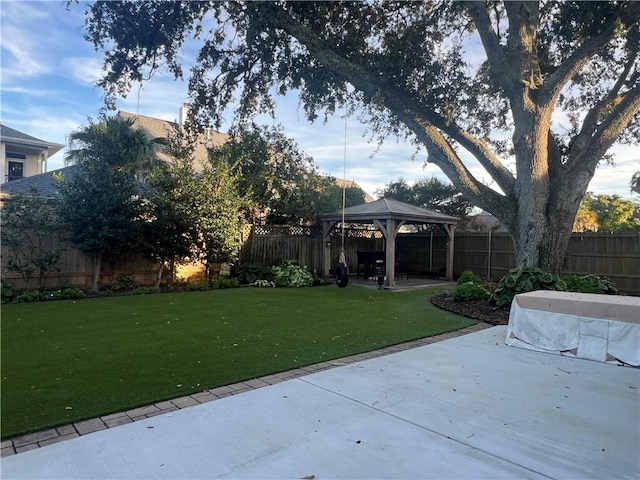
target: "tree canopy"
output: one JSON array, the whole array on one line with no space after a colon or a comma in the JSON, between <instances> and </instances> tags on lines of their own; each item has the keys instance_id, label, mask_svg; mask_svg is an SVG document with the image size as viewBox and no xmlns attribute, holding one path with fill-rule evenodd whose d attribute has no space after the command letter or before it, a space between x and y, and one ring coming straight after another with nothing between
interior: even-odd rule
<instances>
[{"instance_id":1,"label":"tree canopy","mask_svg":"<svg viewBox=\"0 0 640 480\"><path fill-rule=\"evenodd\" d=\"M287 137L278 129L271 129L255 126L245 129L234 139L210 150L211 160L225 164L237 183L238 195L244 199L246 218L253 223L289 224L314 223L317 215L339 209L342 205L342 190L336 183L336 179L320 173L314 163L313 158L301 151L295 141ZM350 187L348 193L349 206L364 203L364 193L361 189Z\"/></svg>"},{"instance_id":2,"label":"tree canopy","mask_svg":"<svg viewBox=\"0 0 640 480\"><path fill-rule=\"evenodd\" d=\"M377 196L391 198L423 208L433 210L462 219L467 217L473 205L460 194L453 185L441 182L437 177L431 177L417 181L414 185L410 186L403 178L399 178L397 181L386 184L384 188L376 192Z\"/></svg>"},{"instance_id":3,"label":"tree canopy","mask_svg":"<svg viewBox=\"0 0 640 480\"><path fill-rule=\"evenodd\" d=\"M518 264L560 270L576 212L598 165L616 141L636 141L640 132L639 2L552 2L385 2L174 2L170 1L116 2L99 1L87 7L86 38L105 55L105 76L99 83L105 90L108 104L164 65L177 76L183 76L181 48L192 37L202 45L189 77L194 126L218 123L224 110L232 106L239 122L250 120L256 113L273 111L274 97L296 91L309 120L334 113L340 105L361 111L373 134L381 138L395 133L427 148L428 160L438 166L465 197L503 222L513 236ZM491 186L471 171L478 163L490 178Z\"/></svg>"}]
</instances>

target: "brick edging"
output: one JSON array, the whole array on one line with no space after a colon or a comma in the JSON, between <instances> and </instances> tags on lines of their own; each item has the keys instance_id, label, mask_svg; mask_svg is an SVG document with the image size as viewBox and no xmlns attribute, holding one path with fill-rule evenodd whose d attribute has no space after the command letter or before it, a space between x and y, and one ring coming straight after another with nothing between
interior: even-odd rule
<instances>
[{"instance_id":1,"label":"brick edging","mask_svg":"<svg viewBox=\"0 0 640 480\"><path fill-rule=\"evenodd\" d=\"M482 321L462 329L391 346L380 349L307 366L211 389L185 396L95 418L81 421L8 439L1 442L0 456L5 457L57 443L91 433L164 414L191 406L205 403L306 375L422 346L453 338L492 327Z\"/></svg>"}]
</instances>

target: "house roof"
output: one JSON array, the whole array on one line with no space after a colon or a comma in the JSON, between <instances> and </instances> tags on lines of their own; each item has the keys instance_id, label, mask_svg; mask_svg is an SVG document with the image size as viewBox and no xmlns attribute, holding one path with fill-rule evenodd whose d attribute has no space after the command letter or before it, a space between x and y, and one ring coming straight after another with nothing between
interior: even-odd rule
<instances>
[{"instance_id":1,"label":"house roof","mask_svg":"<svg viewBox=\"0 0 640 480\"><path fill-rule=\"evenodd\" d=\"M141 128L146 131L150 139L166 138L178 132L180 128L178 123L147 116L135 114L129 112L119 111L118 115L123 118L133 120L133 125ZM229 135L218 132L208 132L210 133L200 135L196 144L194 151L194 171L201 172L208 156L207 148L218 146L225 143L230 139ZM164 147L158 144L157 149L157 156L165 162L172 163L173 158L164 152Z\"/></svg>"},{"instance_id":2,"label":"house roof","mask_svg":"<svg viewBox=\"0 0 640 480\"><path fill-rule=\"evenodd\" d=\"M1 184L0 187L0 193L2 197L9 197L16 194L28 194L34 187L42 198L59 198L59 193L58 184L56 177L60 176L64 179L74 174L78 167L73 165L28 177L22 178Z\"/></svg>"},{"instance_id":3,"label":"house roof","mask_svg":"<svg viewBox=\"0 0 640 480\"><path fill-rule=\"evenodd\" d=\"M62 149L65 145L42 140L2 124L0 124L0 137L3 143L7 143L20 145L26 147L34 147L40 149L47 149L50 157Z\"/></svg>"},{"instance_id":4,"label":"house roof","mask_svg":"<svg viewBox=\"0 0 640 480\"><path fill-rule=\"evenodd\" d=\"M390 218L397 220L403 220L407 222L423 223L456 224L460 219L431 210L418 207L392 199L383 198L378 200L360 205L349 207L344 210L344 219L346 222L359 223L370 223L374 220L384 220ZM319 218L324 221L342 221L343 217L343 211L339 210L334 212L320 215Z\"/></svg>"}]
</instances>

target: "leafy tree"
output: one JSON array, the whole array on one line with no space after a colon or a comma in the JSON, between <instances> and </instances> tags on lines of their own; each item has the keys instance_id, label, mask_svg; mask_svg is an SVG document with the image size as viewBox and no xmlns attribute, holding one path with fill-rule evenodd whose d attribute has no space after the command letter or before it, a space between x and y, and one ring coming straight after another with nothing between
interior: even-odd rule
<instances>
[{"instance_id":1,"label":"leafy tree","mask_svg":"<svg viewBox=\"0 0 640 480\"><path fill-rule=\"evenodd\" d=\"M236 180L239 195L246 201L244 207L247 219L253 223L293 224L314 222L317 215L329 211L324 209L333 203L330 199L334 193L335 179L321 175L317 170L311 157L300 150L294 141L282 134L279 130L254 126L249 129L245 129L236 139L212 149L210 153L213 161L224 163ZM340 201L334 209L340 208L342 204L340 188Z\"/></svg>"},{"instance_id":2,"label":"leafy tree","mask_svg":"<svg viewBox=\"0 0 640 480\"><path fill-rule=\"evenodd\" d=\"M325 179L325 184L323 188L323 192L318 209L318 213L327 213L336 211L341 209L343 205L343 188L334 177L328 175ZM366 193L357 185L349 185L344 187L344 203L346 208L358 205L365 203L365 197Z\"/></svg>"},{"instance_id":3,"label":"leafy tree","mask_svg":"<svg viewBox=\"0 0 640 480\"><path fill-rule=\"evenodd\" d=\"M45 289L47 274L60 269L61 256L64 251L62 244L63 225L57 213L57 205L50 200L44 199L35 188L28 193L24 194L16 194L6 200L0 212L2 228L0 234L2 245L6 250L7 256L5 264L6 269L20 274L27 290L31 290L31 281L36 274L40 288Z\"/></svg>"},{"instance_id":4,"label":"leafy tree","mask_svg":"<svg viewBox=\"0 0 640 480\"><path fill-rule=\"evenodd\" d=\"M66 160L76 165L74 173L60 182L61 202L61 216L71 227L71 241L81 250L93 255L93 273L92 290L97 291L102 261L105 256L113 258L117 255L139 249L140 243L140 226L142 215L139 184L134 177L149 161L154 151L152 145L140 129L134 129L130 121L119 117L102 118L98 123L89 120L89 125L71 134L69 139L75 147L67 153Z\"/></svg>"},{"instance_id":5,"label":"leafy tree","mask_svg":"<svg viewBox=\"0 0 640 480\"><path fill-rule=\"evenodd\" d=\"M413 186L409 186L403 178L399 178L396 182L389 183L382 189L376 192L378 196L391 198L423 208L438 211L445 214L465 219L468 215L473 205L465 199L453 185L441 182L437 177L431 177L417 181Z\"/></svg>"},{"instance_id":6,"label":"leafy tree","mask_svg":"<svg viewBox=\"0 0 640 480\"><path fill-rule=\"evenodd\" d=\"M583 199L576 215L574 222L573 231L576 232L586 232L588 231L597 232L599 227L598 220L598 214L592 209L588 206L584 199Z\"/></svg>"},{"instance_id":7,"label":"leafy tree","mask_svg":"<svg viewBox=\"0 0 640 480\"><path fill-rule=\"evenodd\" d=\"M640 203L624 199L618 195L595 195L590 192L588 192L583 201L584 206L597 214L597 221L600 231L610 232L621 231L640 231Z\"/></svg>"},{"instance_id":8,"label":"leafy tree","mask_svg":"<svg viewBox=\"0 0 640 480\"><path fill-rule=\"evenodd\" d=\"M230 173L225 164L211 159L200 174L192 176L190 183L191 213L196 226L197 234L193 251L196 259L205 265L207 280L209 277L211 264L234 261L238 256L241 245L242 210L243 202L238 193L234 177Z\"/></svg>"},{"instance_id":9,"label":"leafy tree","mask_svg":"<svg viewBox=\"0 0 640 480\"><path fill-rule=\"evenodd\" d=\"M98 83L105 88L108 104L165 63L173 75L182 76L180 48L191 35L203 44L190 79L193 125L205 125L211 117L218 123L225 108L234 105L240 123L258 112L273 111L273 96L297 90L308 119L315 120L319 113L333 114L340 105L360 108L373 133L381 138L389 134L405 135L428 150L428 161L437 165L468 200L497 217L513 235L517 264L554 271L561 268L576 212L598 164L616 141L633 141L639 137L640 81L638 69L640 2L381 2L179 2L151 1L143 2L95 2L87 8L86 38L105 54L104 78ZM493 189L471 173L467 160L472 157L493 181ZM466 53L477 38L485 51L482 58ZM553 119L563 114L569 119L569 125L555 125Z\"/></svg>"},{"instance_id":10,"label":"leafy tree","mask_svg":"<svg viewBox=\"0 0 640 480\"><path fill-rule=\"evenodd\" d=\"M194 217L191 199L190 183L195 179L190 160L177 159L171 164L161 164L151 171L147 179L147 188L145 192L144 215L145 221L141 223L142 252L149 259L158 262L159 266L155 287L159 287L165 267L168 266L173 275L175 264L190 256L197 237L197 221Z\"/></svg>"}]
</instances>

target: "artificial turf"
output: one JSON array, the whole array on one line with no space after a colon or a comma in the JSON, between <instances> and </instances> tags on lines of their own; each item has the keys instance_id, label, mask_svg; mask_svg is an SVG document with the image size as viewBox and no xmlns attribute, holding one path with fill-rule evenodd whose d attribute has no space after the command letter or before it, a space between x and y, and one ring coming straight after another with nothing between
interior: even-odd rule
<instances>
[{"instance_id":1,"label":"artificial turf","mask_svg":"<svg viewBox=\"0 0 640 480\"><path fill-rule=\"evenodd\" d=\"M474 321L433 308L428 291L394 292L328 286L319 288L288 289L250 288L74 300L3 306L1 324L1 434L3 438L116 412L236 382L462 328Z\"/></svg>"}]
</instances>

